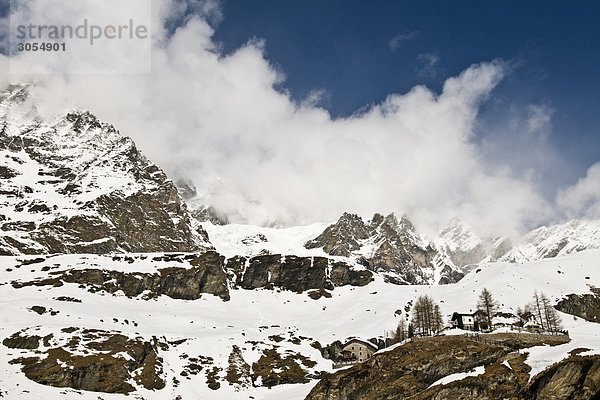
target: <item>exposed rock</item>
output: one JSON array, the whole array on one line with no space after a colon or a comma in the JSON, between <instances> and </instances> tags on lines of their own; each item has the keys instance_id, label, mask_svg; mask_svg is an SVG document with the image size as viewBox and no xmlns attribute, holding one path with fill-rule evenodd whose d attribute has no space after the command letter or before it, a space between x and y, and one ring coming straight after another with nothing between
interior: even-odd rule
<instances>
[{"instance_id":1,"label":"exposed rock","mask_svg":"<svg viewBox=\"0 0 600 400\"><path fill-rule=\"evenodd\" d=\"M367 227L359 216L354 214L344 213L336 223L326 228L324 232L316 238L306 243L305 246L307 249L318 248L322 247L324 251L328 254L336 256L342 256L349 257L353 251L360 248L359 240L367 239L369 236L369 231Z\"/></svg>"},{"instance_id":2,"label":"exposed rock","mask_svg":"<svg viewBox=\"0 0 600 400\"><path fill-rule=\"evenodd\" d=\"M252 382L250 365L244 360L240 348L236 345L234 345L228 359L229 365L227 370L226 379L230 384L239 388L246 388L250 387Z\"/></svg>"},{"instance_id":3,"label":"exposed rock","mask_svg":"<svg viewBox=\"0 0 600 400\"><path fill-rule=\"evenodd\" d=\"M278 352L276 347L262 351L264 352L261 356L252 366L252 377L253 385L271 387L282 384L305 383L309 383L311 375L305 369L314 367L316 363L303 355L295 353L290 354L289 352L283 355Z\"/></svg>"},{"instance_id":4,"label":"exposed rock","mask_svg":"<svg viewBox=\"0 0 600 400\"><path fill-rule=\"evenodd\" d=\"M366 270L360 270L354 269L341 262L334 262L331 267L330 278L335 287L348 285L353 286L364 286L373 281L373 274Z\"/></svg>"},{"instance_id":5,"label":"exposed rock","mask_svg":"<svg viewBox=\"0 0 600 400\"><path fill-rule=\"evenodd\" d=\"M197 196L197 190L195 186L191 180L183 179L178 179L175 183L177 189L179 194L184 201L189 200Z\"/></svg>"},{"instance_id":6,"label":"exposed rock","mask_svg":"<svg viewBox=\"0 0 600 400\"><path fill-rule=\"evenodd\" d=\"M138 296L145 292L149 296L165 295L177 299L194 300L199 298L205 293L221 297L224 300L230 300L227 282L227 276L224 270L224 258L214 251L209 251L193 258L190 262L191 268L176 267L160 269L157 273L140 273L136 272L128 273L98 269L75 269L50 273L53 277L39 281L23 282L12 281L13 287L18 288L29 286L59 286L65 283L75 283L86 286L91 291L105 291L111 294L121 290L125 296L132 297Z\"/></svg>"},{"instance_id":7,"label":"exposed rock","mask_svg":"<svg viewBox=\"0 0 600 400\"><path fill-rule=\"evenodd\" d=\"M559 301L555 308L560 311L583 318L589 321L600 323L600 288L590 287L591 293L579 295L575 294L569 294L566 298Z\"/></svg>"},{"instance_id":8,"label":"exposed rock","mask_svg":"<svg viewBox=\"0 0 600 400\"><path fill-rule=\"evenodd\" d=\"M227 261L227 269L236 286L246 289L269 288L275 287L300 293L309 290L318 290L321 294L338 286L350 285L357 286L365 286L373 280L372 273L362 270L356 270L343 262L333 262L329 259L324 257L307 257L272 255L261 255L249 259L239 256L231 258Z\"/></svg>"},{"instance_id":9,"label":"exposed rock","mask_svg":"<svg viewBox=\"0 0 600 400\"><path fill-rule=\"evenodd\" d=\"M322 247L326 253L335 256L353 257L372 271L383 274L388 282L399 284L410 284L453 283L461 279L464 275L453 263L446 264L436 257L438 253L431 243L427 243L417 233L414 226L406 217L402 217L399 222L393 213L386 217L377 213L366 225L358 215L345 213L336 223L326 228L322 234L305 244L306 249ZM434 283L435 275L439 276L438 281Z\"/></svg>"},{"instance_id":10,"label":"exposed rock","mask_svg":"<svg viewBox=\"0 0 600 400\"><path fill-rule=\"evenodd\" d=\"M225 225L229 224L228 216L211 206L206 207L204 206L193 205L192 202L192 208L190 213L191 217L200 222L210 222L215 225Z\"/></svg>"},{"instance_id":11,"label":"exposed rock","mask_svg":"<svg viewBox=\"0 0 600 400\"><path fill-rule=\"evenodd\" d=\"M557 338L539 335L487 335L479 341L462 336L447 336L428 338L413 338L412 341L386 352L376 354L367 361L324 377L307 396L306 400L368 400L413 398L418 399L501 399L500 388L511 394L505 397L510 398L514 393L519 391L527 381L526 368L521 361L513 361L516 371L508 373L500 365L507 355L516 350L544 343L557 344L564 343L565 338ZM493 379L480 379L465 390L459 384L454 392L443 392L439 388L427 390L429 386L443 377L460 372L468 372L480 365L488 365L488 376L497 376Z\"/></svg>"},{"instance_id":12,"label":"exposed rock","mask_svg":"<svg viewBox=\"0 0 600 400\"><path fill-rule=\"evenodd\" d=\"M503 360L500 359L493 363L485 366L485 371L483 374L469 377L443 385L437 385L422 392L411 398L415 400L437 400L450 399L473 400L491 400L510 399L515 400L520 398L519 394L528 381L531 368L524 362L527 356L526 354L519 354L511 353Z\"/></svg>"},{"instance_id":13,"label":"exposed rock","mask_svg":"<svg viewBox=\"0 0 600 400\"><path fill-rule=\"evenodd\" d=\"M72 352L71 348L80 345L81 340L72 341L70 345L63 345L50 348L43 352L41 356L23 357L12 360L10 363L23 365L22 370L28 378L40 384L58 387L69 387L74 389L110 393L132 393L136 388L129 382L133 382L149 390L164 389L165 383L161 377L162 371L162 360L158 357L155 344L139 339L131 339L123 335L100 331L85 330L80 332L81 338L93 338L97 340L85 342L84 348L89 355L80 355Z\"/></svg>"},{"instance_id":14,"label":"exposed rock","mask_svg":"<svg viewBox=\"0 0 600 400\"><path fill-rule=\"evenodd\" d=\"M568 358L550 367L534 377L524 392L523 399L568 400L583 400L596 399L600 398L600 356L595 355L591 356L576 356Z\"/></svg>"},{"instance_id":15,"label":"exposed rock","mask_svg":"<svg viewBox=\"0 0 600 400\"><path fill-rule=\"evenodd\" d=\"M41 337L37 335L27 335L22 332L17 332L10 336L11 337L5 338L2 342L4 346L15 349L37 349L40 343Z\"/></svg>"}]
</instances>

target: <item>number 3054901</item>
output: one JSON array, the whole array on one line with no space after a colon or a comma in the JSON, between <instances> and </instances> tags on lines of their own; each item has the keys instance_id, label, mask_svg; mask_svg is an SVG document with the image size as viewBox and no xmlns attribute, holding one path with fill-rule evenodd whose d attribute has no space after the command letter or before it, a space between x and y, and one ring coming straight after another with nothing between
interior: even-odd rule
<instances>
[{"instance_id":1,"label":"number 3054901","mask_svg":"<svg viewBox=\"0 0 600 400\"><path fill-rule=\"evenodd\" d=\"M55 43L47 42L39 43L33 42L35 43L26 42L28 43L19 43L17 47L18 51L34 52L39 51L56 51L54 52L62 51L66 51L66 43Z\"/></svg>"}]
</instances>

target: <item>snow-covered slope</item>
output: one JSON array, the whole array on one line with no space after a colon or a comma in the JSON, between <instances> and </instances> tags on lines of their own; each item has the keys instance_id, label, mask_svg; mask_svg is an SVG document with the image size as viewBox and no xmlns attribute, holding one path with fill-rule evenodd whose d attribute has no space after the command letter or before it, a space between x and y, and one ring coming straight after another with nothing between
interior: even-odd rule
<instances>
[{"instance_id":1,"label":"snow-covered slope","mask_svg":"<svg viewBox=\"0 0 600 400\"><path fill-rule=\"evenodd\" d=\"M104 252L117 251L189 251L206 246L201 232L196 233L192 227L185 205L179 197L174 185L161 170L138 151L132 140L122 135L112 126L102 122L87 111L75 110L58 116L50 121L43 121L37 113L28 86L13 86L0 95L0 254L23 254Z\"/></svg>"},{"instance_id":2,"label":"snow-covered slope","mask_svg":"<svg viewBox=\"0 0 600 400\"><path fill-rule=\"evenodd\" d=\"M188 399L201 398L236 399L253 397L257 399L302 399L316 382L315 371L331 371L332 365L311 345L315 340L323 345L352 336L367 338L379 336L386 330L394 330L399 318L395 313L421 294L428 294L438 301L446 320L454 311L473 309L482 288L487 287L506 311L512 311L528 302L535 289L543 291L555 302L569 293L587 293L589 284L600 281L600 250L591 250L559 258L547 259L525 264L493 263L473 271L457 284L438 286L400 286L387 283L380 279L364 287L344 287L335 289L331 298L309 299L306 295L274 290L232 290L229 302L210 294L193 301L162 296L146 299L142 296L129 298L119 292L89 291L90 286L67 283L61 285L19 286L12 283L51 278L63 270L105 267L114 270L147 273L168 267L190 268L189 264L155 254L142 259L135 255L114 259L102 256L64 255L37 260L33 257L0 257L0 342L18 333L39 337L38 349L17 349L0 345L0 390L5 398L51 399L124 399L132 396L103 394L37 384L27 379L15 359L43 354L59 345L75 354L96 355L101 341L121 334L133 343L154 343L152 347L162 361L158 374L165 384L163 389L146 389L134 380L129 382L135 389L134 398L153 399L176 398ZM527 360L534 373L567 356L569 351L581 347L589 349L586 354L600 354L600 325L563 315L564 327L569 330L572 341L564 346L531 348ZM292 362L303 365L299 354L306 358L307 383L277 385L269 390L255 374L258 363L265 351L296 358ZM250 377L241 378L241 384L229 383L227 376L231 364L251 365ZM123 351L114 357L130 357ZM43 312L33 306L44 306ZM64 366L71 361L65 357Z\"/></svg>"},{"instance_id":3,"label":"snow-covered slope","mask_svg":"<svg viewBox=\"0 0 600 400\"><path fill-rule=\"evenodd\" d=\"M534 230L525 235L520 242L510 251L502 257L502 260L521 262L529 261L575 253L583 250L600 248L600 220L572 220L566 223L554 225L548 227L544 226Z\"/></svg>"}]
</instances>

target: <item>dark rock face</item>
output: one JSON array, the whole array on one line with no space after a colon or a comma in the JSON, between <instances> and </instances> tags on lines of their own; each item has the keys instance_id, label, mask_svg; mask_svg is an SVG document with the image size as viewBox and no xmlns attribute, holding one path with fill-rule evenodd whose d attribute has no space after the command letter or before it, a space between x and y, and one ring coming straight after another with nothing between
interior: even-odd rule
<instances>
[{"instance_id":1,"label":"dark rock face","mask_svg":"<svg viewBox=\"0 0 600 400\"><path fill-rule=\"evenodd\" d=\"M2 343L6 347L14 349L36 349L39 347L42 337L35 335L25 335L21 332L17 332L9 337L4 339Z\"/></svg>"},{"instance_id":2,"label":"dark rock face","mask_svg":"<svg viewBox=\"0 0 600 400\"><path fill-rule=\"evenodd\" d=\"M93 330L83 330L71 341L61 346L51 343L52 347L44 351L42 356L26 357L14 359L9 363L22 365L22 370L28 378L40 384L58 387L67 387L75 389L109 393L129 393L135 391L135 387L129 382L133 382L149 390L157 390L165 387L165 383L162 377L162 360L158 356L155 344L141 339L131 339L123 335ZM72 352L80 345L81 341L87 342L83 345L88 355L79 355ZM70 332L77 329L68 328ZM127 353L127 357L123 357L123 353Z\"/></svg>"},{"instance_id":3,"label":"dark rock face","mask_svg":"<svg viewBox=\"0 0 600 400\"><path fill-rule=\"evenodd\" d=\"M64 253L152 252L165 251L195 251L208 248L205 232L193 227L185 204L181 199L173 182L138 150L132 140L123 136L111 125L101 122L91 113L84 111L71 111L51 124L44 124L35 112L25 101L29 96L27 87L13 87L11 92L0 93L0 158L5 165L0 166L1 181L0 202L8 204L12 209L11 214L0 219L0 255ZM36 180L20 181L23 171L38 171ZM31 223L23 225L19 213L37 217ZM54 193L50 197L43 193Z\"/></svg>"},{"instance_id":4,"label":"dark rock face","mask_svg":"<svg viewBox=\"0 0 600 400\"><path fill-rule=\"evenodd\" d=\"M305 246L308 249L323 247L324 251L328 254L336 256L342 256L349 257L353 251L360 248L359 240L366 239L369 237L369 231L367 227L359 216L354 214L344 213L336 223L326 228L324 232L316 238L306 243Z\"/></svg>"},{"instance_id":5,"label":"dark rock face","mask_svg":"<svg viewBox=\"0 0 600 400\"><path fill-rule=\"evenodd\" d=\"M593 287L589 288L593 293L580 295L574 294L569 294L566 298L559 301L555 308L560 311L583 318L589 321L600 323L600 289Z\"/></svg>"},{"instance_id":6,"label":"dark rock face","mask_svg":"<svg viewBox=\"0 0 600 400\"><path fill-rule=\"evenodd\" d=\"M236 286L244 289L271 288L275 287L300 293L309 290L332 290L337 286L351 285L356 286L365 286L373 280L372 274L368 271L353 270L351 266L341 262L333 262L329 259L324 257L307 257L272 255L263 255L250 258L236 257L230 258L227 262L227 269L230 274L230 278Z\"/></svg>"},{"instance_id":7,"label":"dark rock face","mask_svg":"<svg viewBox=\"0 0 600 400\"><path fill-rule=\"evenodd\" d=\"M211 206L206 207L204 206L196 206L192 203L190 214L192 218L199 222L210 222L215 225L225 225L229 224L229 219L226 214L223 213Z\"/></svg>"},{"instance_id":8,"label":"dark rock face","mask_svg":"<svg viewBox=\"0 0 600 400\"><path fill-rule=\"evenodd\" d=\"M194 257L190 262L193 268L182 268L176 267L159 269L158 273L128 273L98 269L76 269L60 272L52 272L53 277L42 281L23 282L12 282L13 287L38 286L50 285L59 286L65 283L75 283L86 286L91 291L105 291L111 294L121 290L128 297L138 296L147 291L150 296L164 295L177 299L194 300L200 298L204 293L218 296L225 300L230 300L227 282L227 276L224 270L224 258L214 251L210 251Z\"/></svg>"},{"instance_id":9,"label":"dark rock face","mask_svg":"<svg viewBox=\"0 0 600 400\"><path fill-rule=\"evenodd\" d=\"M373 280L373 275L369 271L352 269L347 265L341 262L334 262L331 268L330 279L334 286L344 286L348 285L353 286L365 286Z\"/></svg>"},{"instance_id":10,"label":"dark rock face","mask_svg":"<svg viewBox=\"0 0 600 400\"><path fill-rule=\"evenodd\" d=\"M574 356L560 362L552 366L541 373L535 376L524 392L523 399L573 400L583 400L596 399L600 398L600 356L595 355L593 356Z\"/></svg>"},{"instance_id":11,"label":"dark rock face","mask_svg":"<svg viewBox=\"0 0 600 400\"><path fill-rule=\"evenodd\" d=\"M415 338L410 342L387 352L377 354L365 362L324 377L313 389L305 399L310 400L365 400L398 399L438 400L449 399L523 399L520 395L528 381L530 368L524 363L525 356L514 352L515 350L546 343L554 345L564 343L564 338L545 337L533 335L525 339L517 335L502 334L486 336L486 342L477 341L461 336L451 336L427 338ZM451 374L471 371L474 367L485 365L485 375L467 378L447 385L428 387L438 380ZM504 366L505 360L512 368Z\"/></svg>"}]
</instances>

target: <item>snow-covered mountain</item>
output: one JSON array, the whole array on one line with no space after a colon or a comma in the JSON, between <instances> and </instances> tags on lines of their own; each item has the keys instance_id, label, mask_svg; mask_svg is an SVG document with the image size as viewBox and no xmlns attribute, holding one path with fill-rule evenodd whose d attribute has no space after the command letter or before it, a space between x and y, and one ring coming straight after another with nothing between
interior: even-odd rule
<instances>
[{"instance_id":1,"label":"snow-covered mountain","mask_svg":"<svg viewBox=\"0 0 600 400\"><path fill-rule=\"evenodd\" d=\"M545 368L576 352L591 355L600 354L600 332L596 320L597 289L592 286L600 280L600 222L576 221L532 231L513 247L504 237L481 238L465 223L455 219L432 240L419 233L408 217L376 214L369 220L345 212L336 223L283 228L228 224L227 217L208 205L196 201L196 190L190 181L173 182L138 150L133 141L87 111L73 110L46 121L39 116L27 86L16 85L0 94L0 344L0 398L14 399L164 399L216 398L221 399L303 399L326 373L334 372L328 351L352 336L381 342L383 332L395 330L401 318L405 320L419 294L432 296L439 305L447 325L452 312L474 310L478 295L485 286L492 292L504 315L513 315L531 299L534 290L542 290L560 310L583 316L576 319L563 313L564 327L569 330L571 342L554 347L532 345L522 362L524 383ZM448 372L448 379L457 381L462 371ZM482 369L481 359L469 361Z\"/></svg>"},{"instance_id":2,"label":"snow-covered mountain","mask_svg":"<svg viewBox=\"0 0 600 400\"><path fill-rule=\"evenodd\" d=\"M193 225L173 183L159 167L151 163L136 147L131 139L122 135L111 125L102 122L87 111L75 110L67 112L50 121L43 121L29 97L29 86L11 86L0 97L0 254L89 253L104 253L118 251L193 251L207 247L205 232Z\"/></svg>"},{"instance_id":3,"label":"snow-covered mountain","mask_svg":"<svg viewBox=\"0 0 600 400\"><path fill-rule=\"evenodd\" d=\"M536 229L526 234L517 245L501 257L502 260L516 262L524 262L560 256L574 253L588 249L596 249L600 248L600 220L572 220L566 223L554 225L548 227L544 226Z\"/></svg>"}]
</instances>

